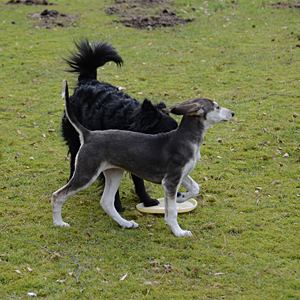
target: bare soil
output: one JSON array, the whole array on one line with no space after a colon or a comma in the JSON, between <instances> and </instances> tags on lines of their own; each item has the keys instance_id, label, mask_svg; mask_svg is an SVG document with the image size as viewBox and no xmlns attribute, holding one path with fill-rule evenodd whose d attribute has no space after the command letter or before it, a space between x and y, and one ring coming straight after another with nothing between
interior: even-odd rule
<instances>
[{"instance_id":1,"label":"bare soil","mask_svg":"<svg viewBox=\"0 0 300 300\"><path fill-rule=\"evenodd\" d=\"M47 10L47 9L40 13L32 13L28 14L28 18L32 19L36 19L40 21L41 22L34 24L35 28L45 28L50 29L54 27L70 27L74 25L79 18L78 15L72 14L59 13L57 10Z\"/></svg>"},{"instance_id":2,"label":"bare soil","mask_svg":"<svg viewBox=\"0 0 300 300\"><path fill-rule=\"evenodd\" d=\"M35 0L27 0L23 1L17 0L11 0L7 2L6 5L15 4L33 5L54 5L54 3L49 3L49 2L45 0L41 1Z\"/></svg>"},{"instance_id":3,"label":"bare soil","mask_svg":"<svg viewBox=\"0 0 300 300\"><path fill-rule=\"evenodd\" d=\"M135 28L144 29L151 29L159 27L169 27L182 24L185 24L194 20L190 18L182 18L175 12L170 9L171 4L170 1L162 0L116 0L114 6L107 7L104 11L108 15L115 15L119 16L119 19L113 21L121 23L126 26Z\"/></svg>"},{"instance_id":4,"label":"bare soil","mask_svg":"<svg viewBox=\"0 0 300 300\"><path fill-rule=\"evenodd\" d=\"M300 2L296 2L295 4L287 3L283 3L279 1L279 2L272 4L272 5L277 7L278 8L300 8Z\"/></svg>"}]
</instances>

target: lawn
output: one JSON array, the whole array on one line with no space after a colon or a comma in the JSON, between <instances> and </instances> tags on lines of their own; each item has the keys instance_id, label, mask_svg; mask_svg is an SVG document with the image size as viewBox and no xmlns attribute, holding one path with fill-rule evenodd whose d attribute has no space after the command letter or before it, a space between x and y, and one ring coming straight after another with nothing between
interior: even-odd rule
<instances>
[{"instance_id":1,"label":"lawn","mask_svg":"<svg viewBox=\"0 0 300 300\"><path fill-rule=\"evenodd\" d=\"M1 83L0 108L0 299L24 299L34 294L39 299L298 299L300 295L300 89L300 5L295 1L249 1L213 0L207 1L177 0L118 1L104 0L69 1L63 0L50 5L0 4L0 73ZM101 191L96 183L68 200L62 210L64 220L70 224L71 228L59 228L52 225L51 194L66 183L69 175L69 162L68 151L61 136L60 124L65 102L61 98L62 80L67 79L70 87L76 86L77 78L72 74L64 72L67 67L63 61L74 48L74 41L82 37L112 43L125 62L121 69L110 63L98 69L98 79L125 88L126 92L140 101L146 98L155 103L163 101L169 106L199 97L212 99L236 113L232 121L209 128L201 152L201 158L191 175L201 187L197 208L192 212L178 215L178 222L183 229L192 231L193 237L176 238L164 223L164 216L139 213L135 207L138 201L130 175L126 174L120 186L122 203L126 210L121 215L140 224L139 228L127 230L121 228L107 216L99 204ZM146 182L150 196L158 198L163 196L162 186ZM167 22L177 23L168 27L158 27Z\"/></svg>"}]
</instances>

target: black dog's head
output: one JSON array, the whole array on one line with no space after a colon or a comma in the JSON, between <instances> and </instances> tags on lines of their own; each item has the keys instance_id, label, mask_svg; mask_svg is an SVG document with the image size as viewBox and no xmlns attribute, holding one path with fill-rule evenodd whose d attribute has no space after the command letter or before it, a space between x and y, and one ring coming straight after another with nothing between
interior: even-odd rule
<instances>
[{"instance_id":1,"label":"black dog's head","mask_svg":"<svg viewBox=\"0 0 300 300\"><path fill-rule=\"evenodd\" d=\"M154 134L171 131L177 128L178 126L177 122L171 117L167 114L161 111L167 106L163 103L160 103L154 106L149 100L145 99L141 106L140 111L136 112L135 119L129 130L139 132L150 134Z\"/></svg>"}]
</instances>

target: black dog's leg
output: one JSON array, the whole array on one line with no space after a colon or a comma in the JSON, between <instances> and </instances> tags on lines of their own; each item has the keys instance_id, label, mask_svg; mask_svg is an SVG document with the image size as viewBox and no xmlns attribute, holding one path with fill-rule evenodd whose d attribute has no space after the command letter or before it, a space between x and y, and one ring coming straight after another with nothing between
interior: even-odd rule
<instances>
[{"instance_id":1,"label":"black dog's leg","mask_svg":"<svg viewBox=\"0 0 300 300\"><path fill-rule=\"evenodd\" d=\"M159 201L155 199L153 199L147 194L144 183L144 180L132 174L132 178L135 185L136 192L140 199L144 204L145 207L154 206L159 204Z\"/></svg>"},{"instance_id":2,"label":"black dog's leg","mask_svg":"<svg viewBox=\"0 0 300 300\"><path fill-rule=\"evenodd\" d=\"M115 195L115 200L114 205L117 211L117 212L121 213L119 212L124 212L125 210L122 206L121 204L119 192L119 189L118 189Z\"/></svg>"}]
</instances>

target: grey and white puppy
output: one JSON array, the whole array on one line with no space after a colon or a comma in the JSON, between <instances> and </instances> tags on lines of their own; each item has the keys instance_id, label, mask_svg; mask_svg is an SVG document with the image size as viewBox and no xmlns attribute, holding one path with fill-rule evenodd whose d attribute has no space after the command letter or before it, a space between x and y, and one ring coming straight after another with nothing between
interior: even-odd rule
<instances>
[{"instance_id":1,"label":"grey and white puppy","mask_svg":"<svg viewBox=\"0 0 300 300\"><path fill-rule=\"evenodd\" d=\"M76 157L74 175L67 184L53 193L52 201L53 219L54 225L63 226L70 226L64 222L61 215L62 206L69 197L88 187L98 178L99 174L103 171L105 178L105 188L100 203L105 212L123 228L130 228L139 226L136 222L123 219L116 210L114 206L114 197L124 173L124 170L153 183L162 184L164 192L165 204L165 222L171 229L175 236L192 236L190 231L181 229L177 221L177 215L176 202L182 202L197 195L199 191L199 186L189 175L200 158L200 149L204 139L205 133L211 125L228 121L235 115L231 110L221 107L210 99L197 98L191 101L186 101L166 109L165 112L184 116L178 128L170 132L153 135L119 130L91 131L82 126L78 121L70 108L68 88L65 81L65 90L66 112L69 120L80 135L81 146ZM177 193L181 184L187 189L186 193Z\"/></svg>"}]
</instances>

